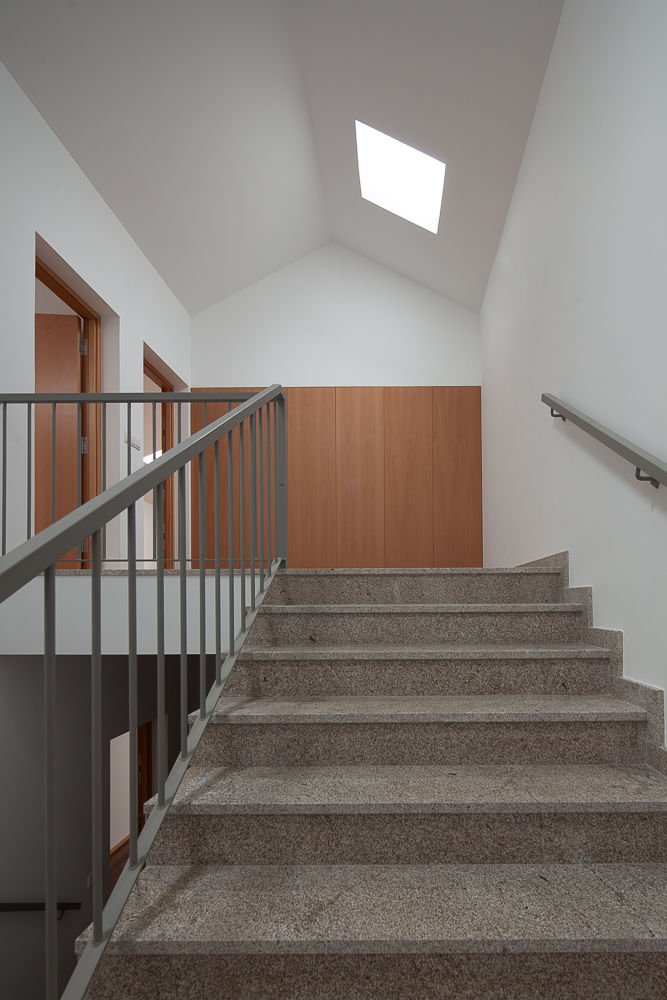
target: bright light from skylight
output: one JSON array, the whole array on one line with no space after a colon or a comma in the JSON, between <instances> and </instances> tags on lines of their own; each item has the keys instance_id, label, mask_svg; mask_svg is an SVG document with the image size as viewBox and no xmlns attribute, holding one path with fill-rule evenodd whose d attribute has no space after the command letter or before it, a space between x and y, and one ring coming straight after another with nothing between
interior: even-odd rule
<instances>
[{"instance_id":1,"label":"bright light from skylight","mask_svg":"<svg viewBox=\"0 0 667 1000\"><path fill-rule=\"evenodd\" d=\"M442 201L446 164L412 147L359 121L355 121L361 193L363 198L437 235Z\"/></svg>"}]
</instances>

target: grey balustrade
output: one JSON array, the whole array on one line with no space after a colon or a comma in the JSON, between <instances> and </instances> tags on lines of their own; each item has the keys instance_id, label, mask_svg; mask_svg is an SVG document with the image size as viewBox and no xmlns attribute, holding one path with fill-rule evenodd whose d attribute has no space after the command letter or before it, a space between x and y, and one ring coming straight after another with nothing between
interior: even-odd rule
<instances>
[{"instance_id":1,"label":"grey balustrade","mask_svg":"<svg viewBox=\"0 0 667 1000\"><path fill-rule=\"evenodd\" d=\"M277 384L257 393L164 394L4 395L2 402L2 557L0 561L0 602L7 600L33 579L44 575L44 845L45 997L58 1000L58 958L56 922L59 914L56 827L56 746L57 566L72 549L83 557L82 541L90 538L91 637L90 658L92 869L92 928L87 945L62 995L63 1000L82 1000L92 976L255 617L275 571L287 559L286 406L284 390ZM127 699L129 731L129 860L107 900L105 894L103 774L104 706L102 670L104 603L102 597L103 564L109 560L107 530L111 521L126 517L126 552L118 558L127 570ZM83 485L80 467L76 483L78 507L36 534L31 531L34 510L32 460L36 405L50 405L51 427L57 427L59 405L77 403L77 436L82 432L85 405L101 407L103 492L81 504ZM155 642L158 764L157 802L139 833L138 796L138 600L137 503L152 494L154 517L151 561L154 571L156 622ZM26 540L7 552L8 412L15 406L26 406L26 511ZM177 407L178 444L159 457L155 432L152 441L152 462L131 472L132 407L142 403L169 403ZM192 531L188 516L188 479L198 487L197 567L199 604L198 677L198 713L189 727L188 680L188 541ZM168 760L166 734L166 622L169 617L178 621L178 752ZM128 443L125 478L108 486L105 469L110 405L123 406ZM167 484L176 478L175 524L178 544L170 555L165 554L164 500ZM204 427L184 438L182 404L202 404ZM207 648L207 577L214 576L215 649ZM166 606L166 562L177 567L178 610ZM207 533L207 452L213 450L213 532ZM228 650L222 650L222 583L225 572L228 591ZM206 425L205 402L228 402L228 413ZM222 478L226 478L227 524L221 524ZM56 449L52 433L52 487L55 497ZM227 442L226 474L220 463L220 442ZM216 662L211 682L206 669L211 655ZM236 622L237 579L239 584L240 620ZM222 547L226 542L227 558L223 568ZM233 462L239 448L236 476Z\"/></svg>"}]
</instances>

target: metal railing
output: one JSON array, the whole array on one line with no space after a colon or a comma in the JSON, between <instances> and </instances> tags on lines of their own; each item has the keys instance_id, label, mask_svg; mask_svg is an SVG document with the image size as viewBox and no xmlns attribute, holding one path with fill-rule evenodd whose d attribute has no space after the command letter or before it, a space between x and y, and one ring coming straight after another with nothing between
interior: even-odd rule
<instances>
[{"instance_id":1,"label":"metal railing","mask_svg":"<svg viewBox=\"0 0 667 1000\"><path fill-rule=\"evenodd\" d=\"M82 998L210 716L276 569L287 557L287 474L286 403L284 390L276 384L248 398L231 411L28 540L0 559L0 603L38 576L44 575L44 729L45 997L50 1000L58 997L57 920L63 905L58 899L55 822L56 672L56 563L85 537L91 537L91 587L92 935L61 997L71 1000ZM125 514L127 539L128 703L130 756L129 773L130 822L129 861L105 904L104 898L103 805L102 603L101 596L103 533L106 524ZM137 504L149 491L153 492L157 525L155 571L157 618L155 645L157 661L157 804L138 834L137 735ZM174 475L178 492L178 615L180 619L180 753L168 775L165 742L165 560L162 517L165 484ZM198 488L199 650L199 701L197 719L188 726L187 551L186 470L197 467L192 479ZM206 563L211 561L215 580L215 677L207 687ZM228 650L223 652L221 630L223 557L229 592ZM213 536L207 547L207 498L210 486L208 453L212 453ZM238 631L235 624L235 574L240 582L240 617ZM226 494L226 559L220 508ZM221 468L220 453L226 446L227 470Z\"/></svg>"},{"instance_id":2,"label":"metal railing","mask_svg":"<svg viewBox=\"0 0 667 1000\"><path fill-rule=\"evenodd\" d=\"M640 481L648 482L657 489L661 484L667 485L667 463L636 445L595 420L549 393L543 393L540 400L550 408L551 415L564 421L568 420L614 452L635 466L635 478Z\"/></svg>"},{"instance_id":3,"label":"metal railing","mask_svg":"<svg viewBox=\"0 0 667 1000\"><path fill-rule=\"evenodd\" d=\"M0 394L0 551L1 555L115 483L188 437L194 425L205 426L208 420L252 397L252 392L220 392L100 393L10 393ZM92 561L89 539L83 539L58 562L63 566L84 566ZM125 562L125 554L107 543L107 525L101 537L104 563ZM154 517L152 540L137 556L139 562L156 562L157 542ZM9 511L8 484L11 480L13 497L22 497ZM150 414L148 440L144 441L145 412Z\"/></svg>"}]
</instances>

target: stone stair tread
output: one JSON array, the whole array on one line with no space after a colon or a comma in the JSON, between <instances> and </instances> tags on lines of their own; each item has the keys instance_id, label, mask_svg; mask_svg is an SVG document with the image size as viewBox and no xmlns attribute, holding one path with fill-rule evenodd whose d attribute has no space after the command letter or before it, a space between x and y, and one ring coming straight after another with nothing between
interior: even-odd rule
<instances>
[{"instance_id":1,"label":"stone stair tread","mask_svg":"<svg viewBox=\"0 0 667 1000\"><path fill-rule=\"evenodd\" d=\"M626 864L572 864L404 865L196 865L150 866L143 871L108 946L110 953L159 954L432 953L627 952L667 950L667 865L658 863Z\"/></svg>"},{"instance_id":2,"label":"stone stair tread","mask_svg":"<svg viewBox=\"0 0 667 1000\"><path fill-rule=\"evenodd\" d=\"M646 721L646 711L633 705L605 695L548 695L513 694L509 695L469 695L329 696L324 697L304 696L237 696L220 698L210 721L215 724L341 723L462 722L559 722Z\"/></svg>"},{"instance_id":3,"label":"stone stair tread","mask_svg":"<svg viewBox=\"0 0 667 1000\"><path fill-rule=\"evenodd\" d=\"M185 775L171 808L175 814L346 813L538 812L566 811L577 812L608 812L667 811L667 778L645 765L419 765L295 766L272 766L239 768L192 766Z\"/></svg>"},{"instance_id":4,"label":"stone stair tread","mask_svg":"<svg viewBox=\"0 0 667 1000\"><path fill-rule=\"evenodd\" d=\"M501 659L505 658L528 659L571 658L609 658L609 652L606 648L584 643L551 643L547 645L525 644L466 644L446 643L415 645L322 646L304 645L273 646L269 647L246 644L240 654L239 660L309 660L388 659L396 660L409 659Z\"/></svg>"},{"instance_id":5,"label":"stone stair tread","mask_svg":"<svg viewBox=\"0 0 667 1000\"><path fill-rule=\"evenodd\" d=\"M582 612L586 610L585 606L578 602L538 603L502 603L479 603L407 604L403 603L389 604L288 604L276 605L264 603L261 611L262 615L273 615L282 614L289 615L326 614L463 614L518 614L533 613L552 614Z\"/></svg>"},{"instance_id":6,"label":"stone stair tread","mask_svg":"<svg viewBox=\"0 0 667 1000\"><path fill-rule=\"evenodd\" d=\"M509 576L532 576L546 575L559 577L562 570L549 567L518 567L442 567L388 568L360 568L356 567L344 568L298 568L280 567L275 578L288 577L330 577L353 576L385 576L389 577L410 575L421 576L492 576L496 575Z\"/></svg>"}]
</instances>

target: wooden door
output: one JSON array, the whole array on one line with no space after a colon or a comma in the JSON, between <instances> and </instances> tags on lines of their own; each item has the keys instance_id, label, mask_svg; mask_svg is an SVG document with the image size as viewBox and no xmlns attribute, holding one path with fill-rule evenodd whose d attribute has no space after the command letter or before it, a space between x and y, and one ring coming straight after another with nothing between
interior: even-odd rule
<instances>
[{"instance_id":1,"label":"wooden door","mask_svg":"<svg viewBox=\"0 0 667 1000\"><path fill-rule=\"evenodd\" d=\"M385 501L384 406L384 391L382 387L337 387L336 391L335 425L337 562L338 567L383 567L385 556L385 531L384 508Z\"/></svg>"},{"instance_id":2,"label":"wooden door","mask_svg":"<svg viewBox=\"0 0 667 1000\"><path fill-rule=\"evenodd\" d=\"M433 458L432 454L433 420L432 416L433 396L432 387L384 387L385 439L385 567L433 567Z\"/></svg>"},{"instance_id":3,"label":"wooden door","mask_svg":"<svg viewBox=\"0 0 667 1000\"><path fill-rule=\"evenodd\" d=\"M336 539L336 389L331 387L299 387L287 389L288 489L288 542L289 566L297 568L327 568L337 566Z\"/></svg>"},{"instance_id":4,"label":"wooden door","mask_svg":"<svg viewBox=\"0 0 667 1000\"><path fill-rule=\"evenodd\" d=\"M205 471L206 541L205 563L209 569L215 565L215 505L214 448L208 448L205 454L204 467ZM228 447L226 436L220 440L219 451L220 482L219 491L220 556L224 567L229 557L228 532ZM240 432L238 427L232 431L233 535L233 556L235 567L240 565L241 540L240 523ZM250 560L251 542L250 474L250 425L247 419L244 425L244 554L247 566ZM237 407L241 401L223 402L191 403L190 430L194 433ZM191 547L193 568L199 568L200 543L199 530L199 459L192 464L191 494L192 526ZM256 469L263 460L266 475L268 442L273 441L273 419L271 406L269 416L264 408L262 421L263 451L260 455L258 418L256 418ZM245 392L253 394L261 390L255 387L193 388L191 392ZM275 538L275 502L274 477L272 472L270 485L271 495L271 540ZM265 504L263 547L265 558L268 550L269 528L268 511ZM260 551L259 515L257 511L256 534L257 559ZM256 475L258 505L259 501L259 470Z\"/></svg>"},{"instance_id":5,"label":"wooden door","mask_svg":"<svg viewBox=\"0 0 667 1000\"><path fill-rule=\"evenodd\" d=\"M56 408L55 435L55 476L53 468L53 445L52 408L50 404L37 404L35 408L35 532L40 531L77 507L77 487L81 458L80 442L77 438L77 404L58 404ZM35 392L40 393L80 393L82 384L82 370L79 340L81 333L81 320L76 315L36 314L35 319ZM80 567L77 549L71 549L56 566L70 568Z\"/></svg>"},{"instance_id":6,"label":"wooden door","mask_svg":"<svg viewBox=\"0 0 667 1000\"><path fill-rule=\"evenodd\" d=\"M439 386L433 388L433 478L434 510L434 566L457 567L481 566L483 562L482 527L481 389L477 386Z\"/></svg>"}]
</instances>

